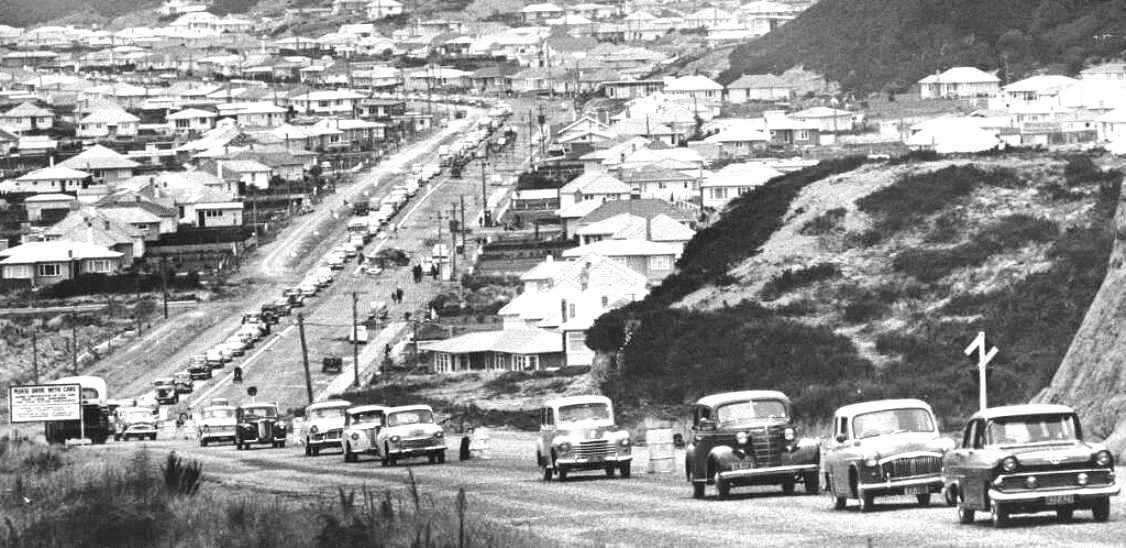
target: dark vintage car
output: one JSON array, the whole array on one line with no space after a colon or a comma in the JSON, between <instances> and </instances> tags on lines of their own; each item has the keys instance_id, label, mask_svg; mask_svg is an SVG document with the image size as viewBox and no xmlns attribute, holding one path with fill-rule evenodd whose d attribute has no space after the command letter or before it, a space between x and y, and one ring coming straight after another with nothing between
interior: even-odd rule
<instances>
[{"instance_id":1,"label":"dark vintage car","mask_svg":"<svg viewBox=\"0 0 1126 548\"><path fill-rule=\"evenodd\" d=\"M287 431L285 423L280 418L276 403L246 403L239 406L236 410L236 427L235 436L236 448L240 450L248 449L254 444L270 444L276 448L285 447Z\"/></svg>"},{"instance_id":2,"label":"dark vintage car","mask_svg":"<svg viewBox=\"0 0 1126 548\"><path fill-rule=\"evenodd\" d=\"M212 367L208 363L205 355L201 354L197 355L193 355L189 360L189 363L187 369L192 380L204 380L212 378Z\"/></svg>"},{"instance_id":3,"label":"dark vintage car","mask_svg":"<svg viewBox=\"0 0 1126 548\"><path fill-rule=\"evenodd\" d=\"M537 464L540 468L544 481L550 481L554 475L561 481L566 481L570 472L588 470L604 471L607 477L612 477L618 472L624 479L631 476L632 444L629 431L615 425L612 401L604 396L591 395L559 398L547 402L540 412L540 433L537 439Z\"/></svg>"},{"instance_id":4,"label":"dark vintage car","mask_svg":"<svg viewBox=\"0 0 1126 548\"><path fill-rule=\"evenodd\" d=\"M972 416L964 430L960 447L949 451L943 459L943 478L948 502L957 506L959 522L972 524L976 511L989 511L994 527L1007 525L1012 514L1055 511L1060 520L1069 521L1076 509L1091 509L1095 521L1107 521L1110 513L1110 497L1120 492L1115 477L1113 456L1103 445L1084 441L1080 423L1075 411L1066 405L1028 404L984 409Z\"/></svg>"},{"instance_id":5,"label":"dark vintage car","mask_svg":"<svg viewBox=\"0 0 1126 548\"><path fill-rule=\"evenodd\" d=\"M930 504L932 495L942 491L941 461L944 454L955 446L952 440L941 436L931 407L923 401L914 399L900 399L865 402L840 407L834 415L834 436L826 450L823 467L826 483L838 510L844 508L849 498L858 500L861 512L872 511L876 496L913 495L921 506Z\"/></svg>"},{"instance_id":6,"label":"dark vintage car","mask_svg":"<svg viewBox=\"0 0 1126 548\"><path fill-rule=\"evenodd\" d=\"M688 481L692 483L694 498L703 498L708 484L715 485L717 498L727 498L732 487L759 484L781 484L784 494L792 494L796 483L801 481L809 494L820 491L820 441L800 438L791 420L790 400L781 391L753 390L710 395L700 399L692 407L690 442L686 448L685 467Z\"/></svg>"},{"instance_id":7,"label":"dark vintage car","mask_svg":"<svg viewBox=\"0 0 1126 548\"><path fill-rule=\"evenodd\" d=\"M155 399L158 404L164 405L175 404L179 402L179 392L177 391L175 381L173 377L163 377L155 380L153 384L154 386Z\"/></svg>"}]
</instances>

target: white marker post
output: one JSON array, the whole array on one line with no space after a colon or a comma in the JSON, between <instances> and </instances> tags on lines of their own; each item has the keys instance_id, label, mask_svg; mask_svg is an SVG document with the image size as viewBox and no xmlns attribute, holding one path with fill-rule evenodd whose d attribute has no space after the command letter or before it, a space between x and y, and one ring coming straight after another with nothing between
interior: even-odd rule
<instances>
[{"instance_id":1,"label":"white marker post","mask_svg":"<svg viewBox=\"0 0 1126 548\"><path fill-rule=\"evenodd\" d=\"M986 375L988 365L999 351L997 347L993 347L986 351L986 339L984 331L979 331L977 336L964 351L966 356L972 356L975 350L978 352L979 388L979 406L981 410L987 409L987 384Z\"/></svg>"}]
</instances>

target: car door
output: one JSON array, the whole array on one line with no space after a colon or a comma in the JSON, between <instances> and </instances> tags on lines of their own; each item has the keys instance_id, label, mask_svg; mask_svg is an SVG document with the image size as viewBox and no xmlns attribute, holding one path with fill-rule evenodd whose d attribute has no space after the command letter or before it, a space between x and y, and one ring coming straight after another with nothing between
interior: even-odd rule
<instances>
[{"instance_id":1,"label":"car door","mask_svg":"<svg viewBox=\"0 0 1126 548\"><path fill-rule=\"evenodd\" d=\"M835 416L834 421L834 432L826 453L826 471L829 475L829 487L834 494L841 495L847 495L849 491L848 478L848 472L851 461L851 437L849 431L849 421L847 416Z\"/></svg>"},{"instance_id":2,"label":"car door","mask_svg":"<svg viewBox=\"0 0 1126 548\"><path fill-rule=\"evenodd\" d=\"M972 508L984 507L984 492L981 481L982 476L980 467L977 463L978 456L984 446L984 421L980 419L974 419L966 426L963 436L961 447L955 450L948 463L950 469L948 473L958 485L964 504Z\"/></svg>"},{"instance_id":3,"label":"car door","mask_svg":"<svg viewBox=\"0 0 1126 548\"><path fill-rule=\"evenodd\" d=\"M549 407L540 408L540 432L537 441L537 448L540 456L546 461L551 458L551 444L555 431L553 410Z\"/></svg>"}]
</instances>

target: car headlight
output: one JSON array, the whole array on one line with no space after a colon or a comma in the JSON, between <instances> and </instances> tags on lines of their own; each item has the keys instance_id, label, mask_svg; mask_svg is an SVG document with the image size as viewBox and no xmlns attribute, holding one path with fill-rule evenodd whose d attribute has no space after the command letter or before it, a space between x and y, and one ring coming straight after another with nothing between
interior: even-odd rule
<instances>
[{"instance_id":1,"label":"car headlight","mask_svg":"<svg viewBox=\"0 0 1126 548\"><path fill-rule=\"evenodd\" d=\"M1007 473L1011 473L1016 471L1018 467L1018 462L1015 457L1009 456L1011 457L1007 457L1001 461L1001 470Z\"/></svg>"},{"instance_id":2,"label":"car headlight","mask_svg":"<svg viewBox=\"0 0 1126 548\"><path fill-rule=\"evenodd\" d=\"M1113 457L1110 451L1102 450L1096 453L1094 459L1097 466L1104 467L1108 467L1113 465Z\"/></svg>"},{"instance_id":3,"label":"car headlight","mask_svg":"<svg viewBox=\"0 0 1126 548\"><path fill-rule=\"evenodd\" d=\"M748 440L748 436L746 432L741 431L736 434L735 438L737 443L741 445L745 445Z\"/></svg>"},{"instance_id":4,"label":"car headlight","mask_svg":"<svg viewBox=\"0 0 1126 548\"><path fill-rule=\"evenodd\" d=\"M353 441L357 441L359 438L360 437L358 433L352 433L350 436L350 437Z\"/></svg>"},{"instance_id":5,"label":"car headlight","mask_svg":"<svg viewBox=\"0 0 1126 548\"><path fill-rule=\"evenodd\" d=\"M622 447L627 447L629 446L631 442L630 438L627 436L622 438L619 442Z\"/></svg>"},{"instance_id":6,"label":"car headlight","mask_svg":"<svg viewBox=\"0 0 1126 548\"><path fill-rule=\"evenodd\" d=\"M389 438L390 443L398 443L401 439L399 435L394 435Z\"/></svg>"},{"instance_id":7,"label":"car headlight","mask_svg":"<svg viewBox=\"0 0 1126 548\"><path fill-rule=\"evenodd\" d=\"M792 441L795 439L796 435L795 429L791 427L787 427L783 433L784 439L787 441Z\"/></svg>"},{"instance_id":8,"label":"car headlight","mask_svg":"<svg viewBox=\"0 0 1126 548\"><path fill-rule=\"evenodd\" d=\"M560 453L566 453L570 451L572 447L570 443L566 442L561 442L558 446L557 448Z\"/></svg>"},{"instance_id":9,"label":"car headlight","mask_svg":"<svg viewBox=\"0 0 1126 548\"><path fill-rule=\"evenodd\" d=\"M878 457L874 456L869 456L864 460L864 465L868 467L874 467L878 466L879 462Z\"/></svg>"},{"instance_id":10,"label":"car headlight","mask_svg":"<svg viewBox=\"0 0 1126 548\"><path fill-rule=\"evenodd\" d=\"M319 431L318 427L316 425L312 425L309 430L311 434L317 434Z\"/></svg>"},{"instance_id":11,"label":"car headlight","mask_svg":"<svg viewBox=\"0 0 1126 548\"><path fill-rule=\"evenodd\" d=\"M442 431L438 431L436 432L435 432L433 437L439 439L444 437L444 432Z\"/></svg>"}]
</instances>

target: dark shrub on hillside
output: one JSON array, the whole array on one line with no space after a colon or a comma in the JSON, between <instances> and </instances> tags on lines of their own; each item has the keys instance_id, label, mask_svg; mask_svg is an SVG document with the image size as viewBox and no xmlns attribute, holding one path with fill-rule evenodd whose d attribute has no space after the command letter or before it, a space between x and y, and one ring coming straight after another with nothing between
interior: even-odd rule
<instances>
[{"instance_id":1,"label":"dark shrub on hillside","mask_svg":"<svg viewBox=\"0 0 1126 548\"><path fill-rule=\"evenodd\" d=\"M513 287L518 287L522 286L522 282L518 276L500 275L463 274L461 281L462 288L472 291L475 291L488 286Z\"/></svg>"},{"instance_id":2,"label":"dark shrub on hillside","mask_svg":"<svg viewBox=\"0 0 1126 548\"><path fill-rule=\"evenodd\" d=\"M857 324L867 322L883 316L887 313L888 309L887 305L877 300L871 299L852 302L846 305L842 314L842 317L845 322L852 324Z\"/></svg>"},{"instance_id":3,"label":"dark shrub on hillside","mask_svg":"<svg viewBox=\"0 0 1126 548\"><path fill-rule=\"evenodd\" d=\"M817 282L840 276L840 269L833 263L820 263L808 267L797 269L788 269L767 281L760 292L760 297L765 301L775 300L784 294L799 288L807 286Z\"/></svg>"},{"instance_id":4,"label":"dark shrub on hillside","mask_svg":"<svg viewBox=\"0 0 1126 548\"><path fill-rule=\"evenodd\" d=\"M972 193L974 189L984 185L1007 186L1016 184L1017 177L1011 170L1001 169L984 170L974 165L948 166L939 170L905 175L894 183L857 200L858 209L873 216L876 221L875 229L884 236L910 227L931 214L946 208L958 200Z\"/></svg>"},{"instance_id":5,"label":"dark shrub on hillside","mask_svg":"<svg viewBox=\"0 0 1126 548\"><path fill-rule=\"evenodd\" d=\"M1066 163L1063 172L1065 181L1069 187L1073 187L1091 183L1097 183L1107 176L1108 172L1102 171L1088 155L1072 155L1067 157Z\"/></svg>"},{"instance_id":6,"label":"dark shrub on hillside","mask_svg":"<svg viewBox=\"0 0 1126 548\"><path fill-rule=\"evenodd\" d=\"M799 233L808 236L815 236L828 234L838 229L847 212L845 208L838 207L828 210L809 221L799 229Z\"/></svg>"},{"instance_id":7,"label":"dark shrub on hillside","mask_svg":"<svg viewBox=\"0 0 1126 548\"><path fill-rule=\"evenodd\" d=\"M778 316L754 303L743 304L710 312L664 309L642 314L625 348L625 359L609 376L603 388L606 393L628 404L642 403L682 404L709 393L756 388L779 389L796 398L817 385L831 386L871 376L872 365L859 356L850 340L825 327L815 327ZM838 400L826 404L826 408L804 408L798 412L818 418L830 413ZM852 395L841 392L842 400Z\"/></svg>"},{"instance_id":8,"label":"dark shrub on hillside","mask_svg":"<svg viewBox=\"0 0 1126 548\"><path fill-rule=\"evenodd\" d=\"M893 268L897 271L905 273L923 282L930 282L943 278L958 269L982 264L992 256L1007 250L1018 248L1030 242L1043 242L1052 240L1058 235L1058 225L1053 221L1021 214L1008 216L976 233L969 242L946 248L936 249L909 249L898 254L892 261Z\"/></svg>"}]
</instances>

